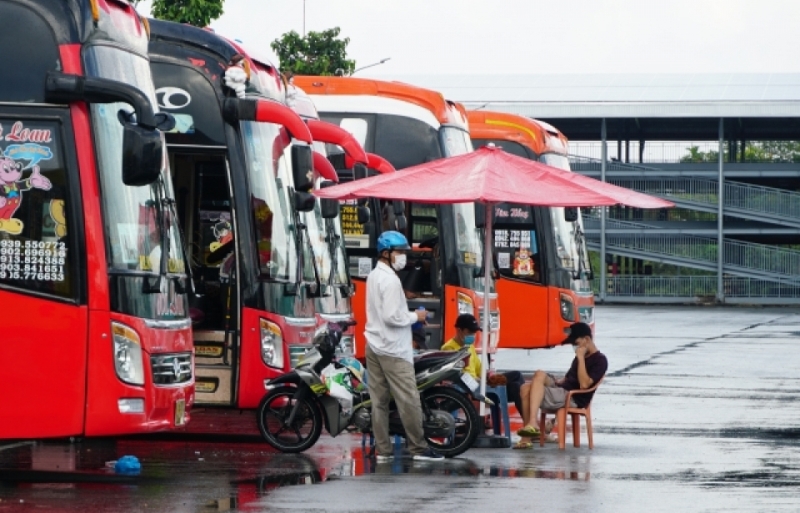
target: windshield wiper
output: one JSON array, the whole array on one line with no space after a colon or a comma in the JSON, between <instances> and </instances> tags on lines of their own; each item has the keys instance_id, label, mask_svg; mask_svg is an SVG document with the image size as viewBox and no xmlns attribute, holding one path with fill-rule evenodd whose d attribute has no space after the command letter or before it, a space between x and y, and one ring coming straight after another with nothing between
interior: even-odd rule
<instances>
[{"instance_id":1,"label":"windshield wiper","mask_svg":"<svg viewBox=\"0 0 800 513\"><path fill-rule=\"evenodd\" d=\"M143 293L148 294L157 294L161 292L162 279L166 278L167 255L165 250L164 223L162 207L162 201L160 187L160 181L150 185L155 197L145 202L145 208L154 210L156 224L155 229L158 230L160 250L159 269L158 273L151 273L150 276L154 277L154 281L147 277L143 280L142 289ZM144 248L148 251L147 256L147 261L152 271L154 264L150 259L151 249L148 243ZM145 230L149 230L149 216L146 216L145 221L146 225ZM148 232L146 240L150 241L150 235Z\"/></svg>"},{"instance_id":2,"label":"windshield wiper","mask_svg":"<svg viewBox=\"0 0 800 513\"><path fill-rule=\"evenodd\" d=\"M301 222L299 225L302 231L301 238L305 239L304 242L312 259L311 266L313 270L316 290L312 296L321 294L321 281L318 269L317 268L317 262L315 253L308 232L307 224ZM305 269L303 269L303 278L305 274Z\"/></svg>"},{"instance_id":3,"label":"windshield wiper","mask_svg":"<svg viewBox=\"0 0 800 513\"><path fill-rule=\"evenodd\" d=\"M188 263L188 254L184 244L185 240L182 228L178 218L176 203L175 199L167 197L164 200L168 207L173 226L177 227L179 238L181 254L183 261L184 272L174 277L177 293L182 294L186 292L187 288L181 280L184 275L187 277L189 291L192 295L196 295L194 285L191 267ZM170 249L169 230L169 226L166 226L165 235L167 239L167 248Z\"/></svg>"},{"instance_id":4,"label":"windshield wiper","mask_svg":"<svg viewBox=\"0 0 800 513\"><path fill-rule=\"evenodd\" d=\"M333 221L332 219L325 219L326 241L331 260L331 267L328 279L328 286L333 287L335 283L335 278L338 270L339 242L339 237L335 232Z\"/></svg>"},{"instance_id":5,"label":"windshield wiper","mask_svg":"<svg viewBox=\"0 0 800 513\"><path fill-rule=\"evenodd\" d=\"M575 223L575 234L574 238L578 255L578 266L577 273L573 273L573 278L577 280L581 279L583 272L586 271L587 279L591 280L593 278L593 274L591 270L591 263L585 261L585 236L577 220Z\"/></svg>"}]
</instances>

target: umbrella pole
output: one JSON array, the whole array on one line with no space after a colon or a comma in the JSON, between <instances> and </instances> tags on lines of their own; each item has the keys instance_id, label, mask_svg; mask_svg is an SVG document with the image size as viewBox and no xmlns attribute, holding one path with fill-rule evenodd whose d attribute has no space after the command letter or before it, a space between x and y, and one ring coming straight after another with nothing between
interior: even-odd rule
<instances>
[{"instance_id":1,"label":"umbrella pole","mask_svg":"<svg viewBox=\"0 0 800 513\"><path fill-rule=\"evenodd\" d=\"M481 367L480 392L485 398L486 392L486 384L488 361L488 353L490 330L489 332L490 320L490 287L491 267L493 262L492 251L492 241L493 237L492 220L492 213L493 205L490 203L485 203L485 218L484 227L485 231L484 242L484 254L483 254L485 274L484 275L484 294L482 307L483 311L481 342L482 349L481 354ZM486 403L480 402L480 413L482 417L486 414Z\"/></svg>"}]
</instances>

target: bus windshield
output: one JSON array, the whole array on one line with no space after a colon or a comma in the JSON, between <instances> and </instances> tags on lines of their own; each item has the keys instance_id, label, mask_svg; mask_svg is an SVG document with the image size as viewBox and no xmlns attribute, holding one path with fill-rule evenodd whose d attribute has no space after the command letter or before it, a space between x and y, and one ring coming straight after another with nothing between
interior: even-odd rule
<instances>
[{"instance_id":1,"label":"bus windshield","mask_svg":"<svg viewBox=\"0 0 800 513\"><path fill-rule=\"evenodd\" d=\"M468 132L458 128L450 126L443 126L440 130L444 153L446 157L462 155L473 151L473 146Z\"/></svg>"},{"instance_id":2,"label":"bus windshield","mask_svg":"<svg viewBox=\"0 0 800 513\"><path fill-rule=\"evenodd\" d=\"M550 212L556 246L556 251L560 267L571 271L574 278L573 287L579 291L590 290L588 279L590 272L590 266L583 228L582 218L579 213L577 221L569 222L565 220L565 207L550 207ZM568 171L570 170L569 162L567 156L551 153L546 153L540 156L540 161L551 166Z\"/></svg>"},{"instance_id":3,"label":"bus windshield","mask_svg":"<svg viewBox=\"0 0 800 513\"><path fill-rule=\"evenodd\" d=\"M328 220L322 218L318 202L313 211L304 213L304 222L306 223L310 240L321 281L333 285L342 285L348 283L346 272L342 232L337 218Z\"/></svg>"},{"instance_id":4,"label":"bus windshield","mask_svg":"<svg viewBox=\"0 0 800 513\"><path fill-rule=\"evenodd\" d=\"M298 259L295 234L297 229L293 221L289 193L289 164L284 153L289 141L288 136L276 124L242 121L241 125L248 171L250 177L252 209L255 225L260 269L262 276L278 281L298 282Z\"/></svg>"},{"instance_id":5,"label":"bus windshield","mask_svg":"<svg viewBox=\"0 0 800 513\"><path fill-rule=\"evenodd\" d=\"M112 274L135 271L137 275L172 273L182 275L186 270L174 206L174 198L168 160L164 158L161 178L149 186L126 186L121 183L123 132L122 119L131 119L133 108L125 103L91 104L91 114L100 179L106 236L110 243L108 259ZM110 79L133 85L146 93L155 109L157 105L147 58L111 46L95 45L85 49L84 58L88 75ZM185 309L174 295L174 290L162 280L160 291L152 291L151 295L164 297L149 299L128 297L124 302L134 308L130 313L146 317L169 318L185 316ZM124 295L141 294L142 287L125 287ZM162 262L166 262L167 269L162 268Z\"/></svg>"},{"instance_id":6,"label":"bus windshield","mask_svg":"<svg viewBox=\"0 0 800 513\"><path fill-rule=\"evenodd\" d=\"M468 272L462 272L462 283L472 289L482 290L481 277L475 275L483 266L483 252L481 230L476 228L475 211L474 203L460 203L451 205L456 226L455 235L457 249L456 262L459 267ZM446 157L451 157L465 154L473 151L472 143L468 132L459 128L444 125L440 130L443 152Z\"/></svg>"}]
</instances>

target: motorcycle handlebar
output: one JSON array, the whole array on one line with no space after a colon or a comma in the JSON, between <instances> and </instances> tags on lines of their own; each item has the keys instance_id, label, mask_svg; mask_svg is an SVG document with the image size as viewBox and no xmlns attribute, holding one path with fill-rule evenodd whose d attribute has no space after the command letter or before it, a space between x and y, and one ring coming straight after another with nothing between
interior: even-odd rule
<instances>
[{"instance_id":1,"label":"motorcycle handlebar","mask_svg":"<svg viewBox=\"0 0 800 513\"><path fill-rule=\"evenodd\" d=\"M345 331L349 328L358 324L355 320L346 320L344 321L337 321L329 322L328 325L329 330L336 331Z\"/></svg>"}]
</instances>

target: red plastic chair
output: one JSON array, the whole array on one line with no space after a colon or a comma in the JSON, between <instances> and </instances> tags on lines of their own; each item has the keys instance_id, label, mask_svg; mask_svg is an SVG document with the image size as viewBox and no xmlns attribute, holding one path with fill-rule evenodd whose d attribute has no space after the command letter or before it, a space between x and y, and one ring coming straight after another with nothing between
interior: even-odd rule
<instances>
[{"instance_id":1,"label":"red plastic chair","mask_svg":"<svg viewBox=\"0 0 800 513\"><path fill-rule=\"evenodd\" d=\"M566 425L567 415L571 415L574 448L580 447L580 416L585 417L589 449L593 449L593 438L591 414L591 403L584 408L579 408L570 406L573 395L584 394L595 391L603 381L604 376L590 388L583 390L573 390L568 392L565 404L567 405L557 410L542 410L540 418L540 446L544 446L546 439L545 429L547 414L554 414L556 417L556 425L558 432L558 437L559 449L564 450L566 443Z\"/></svg>"}]
</instances>

